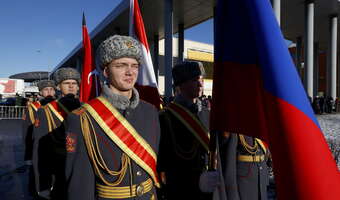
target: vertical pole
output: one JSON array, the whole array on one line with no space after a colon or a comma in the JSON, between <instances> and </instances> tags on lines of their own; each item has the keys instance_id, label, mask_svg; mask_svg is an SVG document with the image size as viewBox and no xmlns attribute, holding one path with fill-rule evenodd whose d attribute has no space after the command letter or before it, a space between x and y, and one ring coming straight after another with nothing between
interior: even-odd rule
<instances>
[{"instance_id":1,"label":"vertical pole","mask_svg":"<svg viewBox=\"0 0 340 200\"><path fill-rule=\"evenodd\" d=\"M179 24L178 27L178 62L183 62L184 60L184 24Z\"/></svg>"},{"instance_id":2,"label":"vertical pole","mask_svg":"<svg viewBox=\"0 0 340 200\"><path fill-rule=\"evenodd\" d=\"M302 75L301 69L302 65L301 67L302 57L302 38L300 35L298 38L297 36L296 45L296 55L295 59L296 67L301 79L303 80Z\"/></svg>"},{"instance_id":3,"label":"vertical pole","mask_svg":"<svg viewBox=\"0 0 340 200\"><path fill-rule=\"evenodd\" d=\"M307 0L305 3L305 55L305 86L307 93L307 95L313 98L313 93L314 95L313 88L313 75L314 61L313 63L314 57L313 55L314 51L314 1L312 0Z\"/></svg>"},{"instance_id":4,"label":"vertical pole","mask_svg":"<svg viewBox=\"0 0 340 200\"><path fill-rule=\"evenodd\" d=\"M159 68L159 35L154 35L154 39L153 52L153 63L155 75L157 83L158 84Z\"/></svg>"},{"instance_id":5,"label":"vertical pole","mask_svg":"<svg viewBox=\"0 0 340 200\"><path fill-rule=\"evenodd\" d=\"M281 0L272 0L272 6L276 17L279 25L280 25L281 21Z\"/></svg>"},{"instance_id":6,"label":"vertical pole","mask_svg":"<svg viewBox=\"0 0 340 200\"><path fill-rule=\"evenodd\" d=\"M338 16L336 15L334 15L330 17L330 52L329 50L330 56L330 60L329 58L330 64L330 89L329 94L333 99L334 101L337 96L337 92L336 88L337 82L336 77L337 79L337 42Z\"/></svg>"},{"instance_id":7,"label":"vertical pole","mask_svg":"<svg viewBox=\"0 0 340 200\"><path fill-rule=\"evenodd\" d=\"M314 47L314 77L313 92L314 90L313 96L317 96L319 89L319 46L317 42L315 42Z\"/></svg>"},{"instance_id":8,"label":"vertical pole","mask_svg":"<svg viewBox=\"0 0 340 200\"><path fill-rule=\"evenodd\" d=\"M165 18L164 18L165 38L165 52L164 56L165 64L165 97L167 98L171 97L173 93L172 86L172 77L173 57L173 1L171 0L164 0L164 4L165 8L164 9L165 13L164 14Z\"/></svg>"}]
</instances>

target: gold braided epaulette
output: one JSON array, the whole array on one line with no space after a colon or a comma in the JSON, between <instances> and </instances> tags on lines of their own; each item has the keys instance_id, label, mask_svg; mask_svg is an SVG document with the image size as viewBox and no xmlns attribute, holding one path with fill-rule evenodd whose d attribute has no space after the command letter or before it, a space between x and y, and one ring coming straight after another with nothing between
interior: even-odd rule
<instances>
[{"instance_id":1,"label":"gold braided epaulette","mask_svg":"<svg viewBox=\"0 0 340 200\"><path fill-rule=\"evenodd\" d=\"M86 109L82 107L79 108L74 110L71 112L77 115L80 115L86 111Z\"/></svg>"}]
</instances>

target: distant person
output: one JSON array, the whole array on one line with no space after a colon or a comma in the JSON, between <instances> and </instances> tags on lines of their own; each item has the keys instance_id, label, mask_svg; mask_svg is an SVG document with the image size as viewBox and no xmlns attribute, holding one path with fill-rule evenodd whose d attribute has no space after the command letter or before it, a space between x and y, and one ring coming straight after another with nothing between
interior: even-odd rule
<instances>
[{"instance_id":1,"label":"distant person","mask_svg":"<svg viewBox=\"0 0 340 200\"><path fill-rule=\"evenodd\" d=\"M312 107L314 111L315 114L320 114L321 110L320 109L319 96L315 96L312 103Z\"/></svg>"},{"instance_id":2,"label":"distant person","mask_svg":"<svg viewBox=\"0 0 340 200\"><path fill-rule=\"evenodd\" d=\"M326 112L328 113L332 113L334 105L334 101L332 96L327 96L326 99Z\"/></svg>"},{"instance_id":3,"label":"distant person","mask_svg":"<svg viewBox=\"0 0 340 200\"><path fill-rule=\"evenodd\" d=\"M320 113L321 114L323 114L325 111L325 97L324 96L320 96L319 99Z\"/></svg>"}]
</instances>

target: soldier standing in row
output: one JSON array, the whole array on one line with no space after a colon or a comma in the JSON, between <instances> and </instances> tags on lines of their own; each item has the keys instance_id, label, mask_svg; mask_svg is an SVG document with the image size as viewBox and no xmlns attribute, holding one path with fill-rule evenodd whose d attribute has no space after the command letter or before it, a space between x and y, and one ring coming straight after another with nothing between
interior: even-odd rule
<instances>
[{"instance_id":1,"label":"soldier standing in row","mask_svg":"<svg viewBox=\"0 0 340 200\"><path fill-rule=\"evenodd\" d=\"M24 116L24 128L23 126L24 135L23 135L25 146L25 152L24 157L25 163L29 168L29 189L30 193L34 196L36 196L35 192L34 173L33 175L32 160L33 138L33 127L37 118L37 112L40 107L45 105L55 99L55 82L52 80L42 80L37 84L39 91L40 95L42 98L38 101L32 102L27 105L27 110Z\"/></svg>"},{"instance_id":2,"label":"soldier standing in row","mask_svg":"<svg viewBox=\"0 0 340 200\"><path fill-rule=\"evenodd\" d=\"M230 133L225 132L219 134L219 154L221 163L220 165L223 180L226 197L229 200L267 200L267 187L269 184L269 174L267 162L269 157L269 153L267 148L261 140L256 138L251 137L240 134ZM214 182L219 182L219 177L214 176L214 173L204 172L200 179L200 188L207 191L214 191L216 187L208 184Z\"/></svg>"},{"instance_id":3,"label":"soldier standing in row","mask_svg":"<svg viewBox=\"0 0 340 200\"><path fill-rule=\"evenodd\" d=\"M160 172L162 182L165 187L165 194L169 200L176 199L212 199L212 193L205 193L200 191L199 184L199 178L202 172L206 171L208 164L208 154L209 136L208 132L209 124L209 112L208 108L204 107L198 97L202 95L203 89L203 77L205 73L202 63L198 62L184 62L175 66L172 72L175 86L178 92L173 101L169 103L165 109L160 114L160 119L162 136L160 145L159 164L158 168Z\"/></svg>"},{"instance_id":4,"label":"soldier standing in row","mask_svg":"<svg viewBox=\"0 0 340 200\"><path fill-rule=\"evenodd\" d=\"M155 199L155 186L159 186L156 169L158 147L160 134L158 112L154 106L139 99L138 91L133 87L136 82L141 61L142 51L140 43L131 37L115 35L108 38L99 45L97 52L99 66L108 82L103 85L101 95L84 105L76 112L68 117L67 142L66 178L68 183L68 200L125 199Z\"/></svg>"},{"instance_id":5,"label":"soldier standing in row","mask_svg":"<svg viewBox=\"0 0 340 200\"><path fill-rule=\"evenodd\" d=\"M76 97L79 91L80 75L74 68L61 68L54 73L54 79L57 85L57 89L61 91L61 98L58 99L49 103L45 106L38 110L38 118L39 120L34 129L33 138L34 138L33 157L33 165L35 174L36 186L39 196L48 199L66 199L66 186L64 175L66 150L65 143L65 125L64 120L70 112L80 107L80 102Z\"/></svg>"},{"instance_id":6,"label":"soldier standing in row","mask_svg":"<svg viewBox=\"0 0 340 200\"><path fill-rule=\"evenodd\" d=\"M267 163L269 154L268 150L262 141L258 139L240 134L225 134L225 138L220 140L221 144L220 152L222 168L224 176L227 198L233 200L267 200L267 187L269 184L269 175Z\"/></svg>"}]
</instances>

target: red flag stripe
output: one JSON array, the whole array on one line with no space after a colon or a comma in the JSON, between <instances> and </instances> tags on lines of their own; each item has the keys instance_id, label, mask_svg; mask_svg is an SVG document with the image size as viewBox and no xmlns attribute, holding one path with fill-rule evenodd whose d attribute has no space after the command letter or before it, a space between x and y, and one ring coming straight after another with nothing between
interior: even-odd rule
<instances>
[{"instance_id":1,"label":"red flag stripe","mask_svg":"<svg viewBox=\"0 0 340 200\"><path fill-rule=\"evenodd\" d=\"M141 14L138 2L137 0L134 0L134 6L133 4L134 13L134 17L133 15L135 29L134 30L136 34L136 35L139 40L145 47L148 53L150 51L149 48L148 41L146 35L144 23Z\"/></svg>"},{"instance_id":2,"label":"red flag stripe","mask_svg":"<svg viewBox=\"0 0 340 200\"><path fill-rule=\"evenodd\" d=\"M86 102L94 98L98 95L99 85L98 80L99 80L96 74L96 69L93 62L91 41L85 22L85 18L83 15L83 23L84 23L82 27L83 47L83 58L82 77L80 85L80 93L79 97L81 102Z\"/></svg>"}]
</instances>

